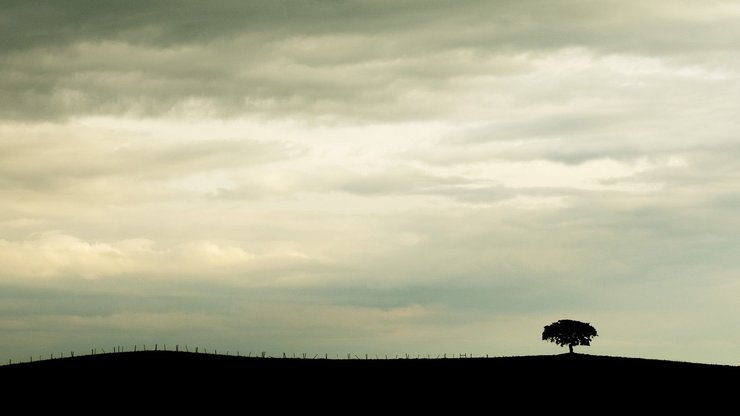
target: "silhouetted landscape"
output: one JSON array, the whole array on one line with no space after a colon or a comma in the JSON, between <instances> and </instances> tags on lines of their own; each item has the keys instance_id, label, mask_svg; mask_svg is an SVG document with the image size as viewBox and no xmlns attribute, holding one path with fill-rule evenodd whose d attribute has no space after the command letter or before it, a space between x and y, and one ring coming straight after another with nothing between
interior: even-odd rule
<instances>
[{"instance_id":1,"label":"silhouetted landscape","mask_svg":"<svg viewBox=\"0 0 740 416\"><path fill-rule=\"evenodd\" d=\"M553 400L564 395L584 395L588 397L615 400L614 405L624 404L624 400L647 400L667 406L709 398L714 401L732 398L722 393L731 390L740 376L740 367L645 359L575 354L486 358L420 359L319 359L263 358L167 351L141 351L80 356L0 366L0 380L14 380L16 387L32 382L58 392L66 390L115 392L135 387L142 394L164 400L159 394L166 391L198 391L200 400L227 394L251 392L252 400L270 397L309 397L325 400L374 397L374 403L399 399L407 403L424 395L424 406L433 406L437 399L448 403L456 397L464 398L469 403L481 402L496 397L496 401L517 401L522 394L540 400ZM82 380L82 384L69 383L69 379ZM282 405L297 406L293 401Z\"/></svg>"},{"instance_id":2,"label":"silhouetted landscape","mask_svg":"<svg viewBox=\"0 0 740 416\"><path fill-rule=\"evenodd\" d=\"M740 220L740 116L740 1L610 0L188 0L108 1L0 0L0 393L8 415L45 413L115 415L326 414L358 415L577 414L665 414L667 409L710 414L735 408L740 372Z\"/></svg>"}]
</instances>

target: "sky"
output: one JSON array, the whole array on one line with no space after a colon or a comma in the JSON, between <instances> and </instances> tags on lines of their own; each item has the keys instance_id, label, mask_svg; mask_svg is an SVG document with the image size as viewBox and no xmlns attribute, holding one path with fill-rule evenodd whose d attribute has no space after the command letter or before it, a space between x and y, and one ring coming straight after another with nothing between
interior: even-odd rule
<instances>
[{"instance_id":1,"label":"sky","mask_svg":"<svg viewBox=\"0 0 740 416\"><path fill-rule=\"evenodd\" d=\"M591 346L575 350L595 354L740 365L740 118L740 4L721 0L459 0L216 0L46 1L0 0L0 361L156 343L244 353L415 355L465 354L499 356L564 353L568 350L541 340L542 328L560 318L590 322L600 333Z\"/></svg>"}]
</instances>

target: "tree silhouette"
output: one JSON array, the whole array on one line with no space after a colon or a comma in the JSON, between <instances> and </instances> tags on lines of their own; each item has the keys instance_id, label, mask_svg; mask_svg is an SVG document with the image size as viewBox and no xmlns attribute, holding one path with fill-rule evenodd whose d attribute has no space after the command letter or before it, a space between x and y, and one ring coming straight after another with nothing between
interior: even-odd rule
<instances>
[{"instance_id":1,"label":"tree silhouette","mask_svg":"<svg viewBox=\"0 0 740 416\"><path fill-rule=\"evenodd\" d=\"M595 328L588 323L572 320L564 319L545 326L542 335L542 340L547 340L562 346L568 345L570 353L573 353L573 347L577 345L589 346L592 338L597 336L597 332Z\"/></svg>"}]
</instances>

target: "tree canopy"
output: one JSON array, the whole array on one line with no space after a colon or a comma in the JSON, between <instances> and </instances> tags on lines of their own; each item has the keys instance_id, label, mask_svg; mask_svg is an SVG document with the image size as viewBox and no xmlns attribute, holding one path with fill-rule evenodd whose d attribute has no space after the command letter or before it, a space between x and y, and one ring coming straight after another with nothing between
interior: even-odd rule
<instances>
[{"instance_id":1,"label":"tree canopy","mask_svg":"<svg viewBox=\"0 0 740 416\"><path fill-rule=\"evenodd\" d=\"M598 335L596 329L588 323L568 319L564 319L545 326L542 335L542 340L553 342L561 346L568 346L571 353L573 353L573 347L579 345L589 346L593 337Z\"/></svg>"}]
</instances>

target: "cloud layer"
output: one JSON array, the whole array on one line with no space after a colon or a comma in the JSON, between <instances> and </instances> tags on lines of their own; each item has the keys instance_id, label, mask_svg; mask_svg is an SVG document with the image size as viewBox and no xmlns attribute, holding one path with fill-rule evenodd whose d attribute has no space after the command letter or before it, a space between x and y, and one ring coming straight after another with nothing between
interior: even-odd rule
<instances>
[{"instance_id":1,"label":"cloud layer","mask_svg":"<svg viewBox=\"0 0 740 416\"><path fill-rule=\"evenodd\" d=\"M54 350L86 350L94 343L209 343L221 350L244 348L318 352L439 353L517 354L554 352L551 345L537 343L542 326L562 317L590 321L602 333L592 352L737 364L737 336L725 332L737 323L737 219L740 148L737 141L740 67L736 42L740 9L733 2L663 1L464 1L312 1L138 1L104 5L90 1L1 1L0 32L0 244L1 326L9 335L0 342L0 355L17 357Z\"/></svg>"}]
</instances>

